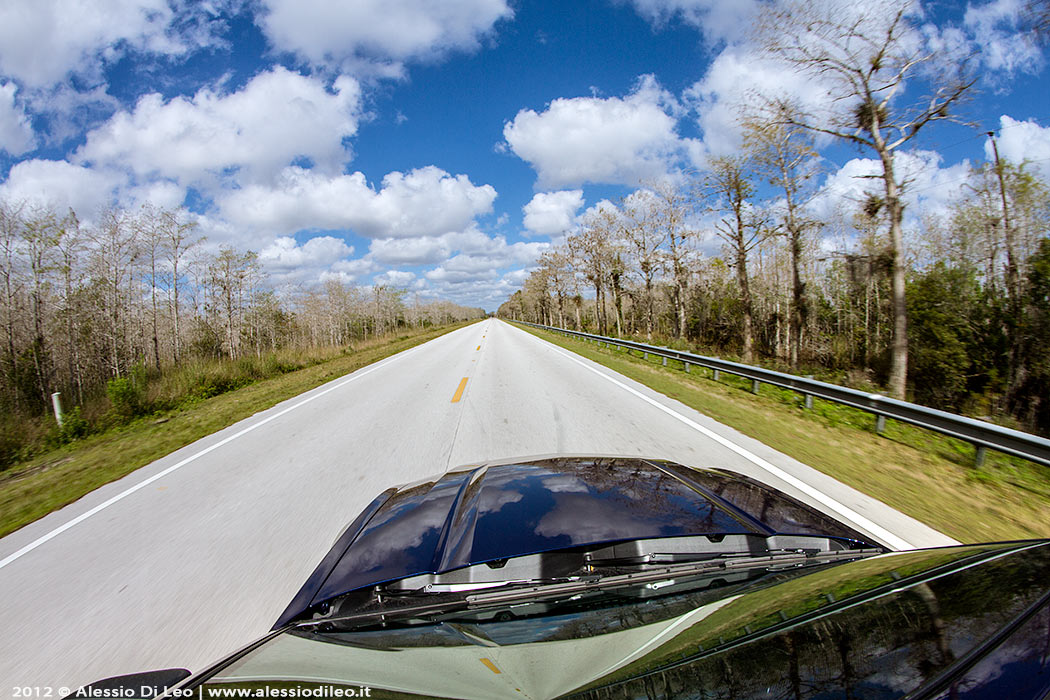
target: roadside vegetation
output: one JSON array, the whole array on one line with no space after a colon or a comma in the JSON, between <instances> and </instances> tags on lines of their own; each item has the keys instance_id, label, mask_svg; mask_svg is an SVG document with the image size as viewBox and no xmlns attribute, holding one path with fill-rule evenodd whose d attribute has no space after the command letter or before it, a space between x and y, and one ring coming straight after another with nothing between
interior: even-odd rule
<instances>
[{"instance_id":1,"label":"roadside vegetation","mask_svg":"<svg viewBox=\"0 0 1050 700\"><path fill-rule=\"evenodd\" d=\"M653 342L806 374L834 375L840 383L1050 436L1050 190L1041 164L1000 159L996 133L980 128L966 140L985 142L986 162L975 162L953 187L954 195L925 207L933 183L925 182L941 155L916 149L913 139L947 120L965 120L965 98L980 86L973 62L924 41L919 17L895 6L832 17L836 4L794 3L766 15L756 31L767 58L826 90L837 108L824 110L786 100L776 92L752 93L737 114L744 136L741 150L731 156L710 156L703 172L645 183L618 203L602 202L588 210L562 243L551 247L499 312L499 317ZM828 203L835 181L823 167L828 147L854 147L867 159L864 172L854 173L857 193L838 208Z\"/></svg>"},{"instance_id":2,"label":"roadside vegetation","mask_svg":"<svg viewBox=\"0 0 1050 700\"><path fill-rule=\"evenodd\" d=\"M333 278L305 288L294 284L295 270L286 266L283 279L270 280L257 253L207 245L184 210L159 209L147 203L136 210L110 209L84 225L73 210L65 212L0 199L0 536L193 441L320 384L484 316L485 311L444 301L411 299L407 291L379 284L364 288ZM56 392L64 410L61 424L52 410Z\"/></svg>"},{"instance_id":3,"label":"roadside vegetation","mask_svg":"<svg viewBox=\"0 0 1050 700\"><path fill-rule=\"evenodd\" d=\"M307 352L288 350L240 360L195 360L166 373L155 375L141 369L110 383L108 395L88 404L87 418L74 410L62 430L55 430L53 417L22 418L21 427L36 437L25 442L35 445L32 456L0 472L0 537L94 490L176 450L254 414L353 371L444 334L470 322L466 321L437 327L405 329L343 347L316 348Z\"/></svg>"},{"instance_id":4,"label":"roadside vegetation","mask_svg":"<svg viewBox=\"0 0 1050 700\"><path fill-rule=\"evenodd\" d=\"M972 445L888 419L882 435L876 433L874 417L863 411L814 398L812 410L805 408L800 394L763 384L757 395L750 392L750 382L725 374L715 383L708 371L695 367L687 374L672 365L664 367L658 357L649 359L528 327L529 332L634 379L847 484L960 541L975 542L1050 537L1050 469L989 450L984 467L975 469Z\"/></svg>"},{"instance_id":5,"label":"roadside vegetation","mask_svg":"<svg viewBox=\"0 0 1050 700\"><path fill-rule=\"evenodd\" d=\"M148 204L136 210L111 210L97 217L97 223L83 226L76 214L0 200L0 475L54 447L113 429L142 417L174 410L255 382L323 362L391 335L415 334L442 325L484 317L485 311L441 301L410 300L405 290L385 286L357 287L331 278L307 289L269 279L256 253L228 248L209 249L184 211L158 209ZM59 392L66 416L60 427L52 414L52 395Z\"/></svg>"}]
</instances>

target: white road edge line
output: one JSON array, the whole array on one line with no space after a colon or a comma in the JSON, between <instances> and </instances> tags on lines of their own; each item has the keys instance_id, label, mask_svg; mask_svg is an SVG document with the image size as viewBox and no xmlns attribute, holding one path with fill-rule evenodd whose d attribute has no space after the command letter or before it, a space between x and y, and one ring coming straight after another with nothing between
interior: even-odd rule
<instances>
[{"instance_id":1,"label":"white road edge line","mask_svg":"<svg viewBox=\"0 0 1050 700\"><path fill-rule=\"evenodd\" d=\"M614 378L609 376L575 356L551 344L556 352L648 403L758 466L816 500L890 546L898 550L910 550L918 548L879 525L794 476L749 451L657 401L643 394Z\"/></svg>"},{"instance_id":2,"label":"white road edge line","mask_svg":"<svg viewBox=\"0 0 1050 700\"><path fill-rule=\"evenodd\" d=\"M118 494L24 546L0 561L1 569L62 533L135 492L211 452L304 405L384 367L396 359L427 344L423 343L384 360L372 366L355 371L352 375L327 388L244 429L188 457ZM452 334L445 334L433 340L447 337Z\"/></svg>"}]
</instances>

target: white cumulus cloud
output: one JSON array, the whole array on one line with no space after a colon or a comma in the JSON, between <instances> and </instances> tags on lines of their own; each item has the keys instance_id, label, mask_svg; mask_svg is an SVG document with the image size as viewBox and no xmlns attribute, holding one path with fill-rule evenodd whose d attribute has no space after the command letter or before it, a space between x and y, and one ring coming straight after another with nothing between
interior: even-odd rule
<instances>
[{"instance_id":1,"label":"white cumulus cloud","mask_svg":"<svg viewBox=\"0 0 1050 700\"><path fill-rule=\"evenodd\" d=\"M1040 171L1044 178L1050 179L1050 127L1043 127L1033 120L1022 121L1014 119L1004 114L1000 118L1000 131L997 137L1000 157L1018 165L1027 160L1033 162L1034 167ZM985 145L985 156L990 161L994 161L994 154L990 140Z\"/></svg>"},{"instance_id":2,"label":"white cumulus cloud","mask_svg":"<svg viewBox=\"0 0 1050 700\"><path fill-rule=\"evenodd\" d=\"M17 103L15 99L17 88L13 82L0 83L0 150L5 151L10 155L17 156L33 149L36 144L36 138L23 106Z\"/></svg>"},{"instance_id":3,"label":"white cumulus cloud","mask_svg":"<svg viewBox=\"0 0 1050 700\"><path fill-rule=\"evenodd\" d=\"M380 263L392 265L417 265L438 263L448 258L451 252L448 242L443 237L424 236L415 238L398 238L376 239L371 242L369 250L372 259Z\"/></svg>"},{"instance_id":4,"label":"white cumulus cloud","mask_svg":"<svg viewBox=\"0 0 1050 700\"><path fill-rule=\"evenodd\" d=\"M380 269L375 262L367 257L339 261L333 264L328 271L324 272L320 275L320 281L323 282L332 279L344 284L352 284L360 282Z\"/></svg>"},{"instance_id":5,"label":"white cumulus cloud","mask_svg":"<svg viewBox=\"0 0 1050 700\"><path fill-rule=\"evenodd\" d=\"M920 225L920 218L925 215L945 215L958 195L960 189L968 179L969 163L965 161L944 167L942 154L926 150L898 151L895 156L895 171L899 181L903 183L903 197L905 204L906 228L917 229ZM833 218L835 211L857 211L870 193L880 196L884 193L881 161L869 158L854 158L826 178L817 197L809 205L816 218L826 220Z\"/></svg>"},{"instance_id":6,"label":"white cumulus cloud","mask_svg":"<svg viewBox=\"0 0 1050 700\"><path fill-rule=\"evenodd\" d=\"M87 168L61 161L34 159L21 162L12 167L7 178L0 186L0 197L12 201L26 201L37 205L54 208L58 213L64 213L69 208L73 208L81 218L91 217L101 209L113 204L117 189L123 184L123 178L115 174Z\"/></svg>"},{"instance_id":7,"label":"white cumulus cloud","mask_svg":"<svg viewBox=\"0 0 1050 700\"><path fill-rule=\"evenodd\" d=\"M1033 36L1018 31L1029 5L1023 0L993 0L982 5L968 4L963 24L971 32L983 62L989 69L1009 72L1020 71L1035 73L1042 69L1045 62L1042 53Z\"/></svg>"},{"instance_id":8,"label":"white cumulus cloud","mask_svg":"<svg viewBox=\"0 0 1050 700\"><path fill-rule=\"evenodd\" d=\"M329 176L299 167L287 167L274 185L250 185L231 193L219 203L225 218L241 226L286 235L305 228L334 229L350 229L361 235L373 238L405 238L440 235L465 229L471 225L476 217L491 211L496 192L490 185L474 186L466 175L451 175L433 165L403 173L394 171L385 176L379 190L374 189L360 172L347 175Z\"/></svg>"},{"instance_id":9,"label":"white cumulus cloud","mask_svg":"<svg viewBox=\"0 0 1050 700\"><path fill-rule=\"evenodd\" d=\"M41 87L59 83L71 72L98 81L103 62L116 60L128 49L164 55L182 55L194 48L215 43L209 28L210 4L161 0L106 0L102 3L85 0L4 0L0 5L0 73L17 79L28 85Z\"/></svg>"},{"instance_id":10,"label":"white cumulus cloud","mask_svg":"<svg viewBox=\"0 0 1050 700\"><path fill-rule=\"evenodd\" d=\"M672 96L660 87L653 76L642 76L633 91L625 97L584 97L555 99L541 114L529 109L520 111L504 128L503 134L508 147L537 171L539 187L560 188L592 183L636 185L642 180L665 175L681 160L690 145L676 134L678 105Z\"/></svg>"},{"instance_id":11,"label":"white cumulus cloud","mask_svg":"<svg viewBox=\"0 0 1050 700\"><path fill-rule=\"evenodd\" d=\"M661 28L674 18L678 18L701 31L708 42L715 43L721 41L733 42L745 38L760 4L754 0L733 0L729 2L722 0L629 0L639 14L646 19L657 29Z\"/></svg>"},{"instance_id":12,"label":"white cumulus cloud","mask_svg":"<svg viewBox=\"0 0 1050 700\"><path fill-rule=\"evenodd\" d=\"M398 70L400 63L412 59L428 59L450 50L473 50L498 20L513 17L513 12L505 0L365 0L349 2L332 2L328 0L263 0L259 25L276 48L301 56L314 65L356 66L376 61Z\"/></svg>"},{"instance_id":13,"label":"white cumulus cloud","mask_svg":"<svg viewBox=\"0 0 1050 700\"><path fill-rule=\"evenodd\" d=\"M253 77L240 91L226 94L211 88L203 88L191 98L178 97L167 102L156 92L140 98L133 111L119 111L109 121L89 133L85 144L75 153L77 162L123 167L142 177L168 176L185 184L215 181L235 173L239 180L253 182L269 179L297 159L309 159L322 172L337 173L348 157L342 140L357 133L361 95L359 83L347 76L338 77L329 91L322 81L277 67Z\"/></svg>"},{"instance_id":14,"label":"white cumulus cloud","mask_svg":"<svg viewBox=\"0 0 1050 700\"><path fill-rule=\"evenodd\" d=\"M531 232L538 235L559 235L571 229L575 222L576 213L584 204L583 193L581 189L541 193L537 193L523 208L524 216L523 222L526 229Z\"/></svg>"},{"instance_id":15,"label":"white cumulus cloud","mask_svg":"<svg viewBox=\"0 0 1050 700\"><path fill-rule=\"evenodd\" d=\"M427 280L446 286L491 282L502 278L501 270L516 266L533 264L540 254L551 245L544 242L520 242L509 244L503 236L489 236L480 231L474 230L458 234L451 234L446 237L450 247L456 254L424 275Z\"/></svg>"},{"instance_id":16,"label":"white cumulus cloud","mask_svg":"<svg viewBox=\"0 0 1050 700\"><path fill-rule=\"evenodd\" d=\"M706 151L714 155L732 155L740 150L742 130L740 118L744 110L758 106L757 95L788 98L808 110L817 111L827 106L827 91L816 81L809 77L788 69L784 65L763 57L747 47L733 46L722 51L710 65L704 77L685 92L684 101L695 110Z\"/></svg>"},{"instance_id":17,"label":"white cumulus cloud","mask_svg":"<svg viewBox=\"0 0 1050 700\"><path fill-rule=\"evenodd\" d=\"M299 245L293 237L280 237L259 253L259 260L268 270L286 271L307 267L328 266L353 254L353 248L340 239L330 236L316 236Z\"/></svg>"},{"instance_id":18,"label":"white cumulus cloud","mask_svg":"<svg viewBox=\"0 0 1050 700\"><path fill-rule=\"evenodd\" d=\"M416 279L416 275L411 272L399 270L389 270L373 277L373 285L378 286L386 286L398 288L406 288Z\"/></svg>"}]
</instances>

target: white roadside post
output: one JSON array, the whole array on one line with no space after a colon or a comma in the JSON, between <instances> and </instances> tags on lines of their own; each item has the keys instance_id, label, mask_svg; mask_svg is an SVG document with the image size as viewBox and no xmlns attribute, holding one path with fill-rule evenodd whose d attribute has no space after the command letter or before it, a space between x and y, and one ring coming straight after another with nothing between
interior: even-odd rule
<instances>
[{"instance_id":1,"label":"white roadside post","mask_svg":"<svg viewBox=\"0 0 1050 700\"><path fill-rule=\"evenodd\" d=\"M61 392L54 392L51 396L55 417L59 426L62 427L64 420L64 415L61 402Z\"/></svg>"}]
</instances>

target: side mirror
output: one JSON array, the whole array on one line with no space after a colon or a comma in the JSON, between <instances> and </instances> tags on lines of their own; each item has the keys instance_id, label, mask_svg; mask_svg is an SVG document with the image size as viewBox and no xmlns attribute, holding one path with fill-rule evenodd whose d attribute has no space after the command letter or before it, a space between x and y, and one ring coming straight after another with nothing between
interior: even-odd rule
<instances>
[{"instance_id":1,"label":"side mirror","mask_svg":"<svg viewBox=\"0 0 1050 700\"><path fill-rule=\"evenodd\" d=\"M173 686L191 675L189 669L175 668L129 674L105 679L86 685L66 696L61 700L80 698L119 698L129 700L151 700Z\"/></svg>"}]
</instances>

